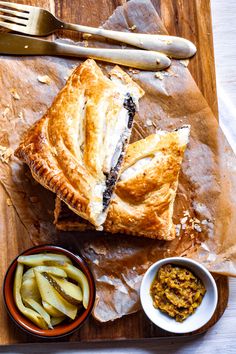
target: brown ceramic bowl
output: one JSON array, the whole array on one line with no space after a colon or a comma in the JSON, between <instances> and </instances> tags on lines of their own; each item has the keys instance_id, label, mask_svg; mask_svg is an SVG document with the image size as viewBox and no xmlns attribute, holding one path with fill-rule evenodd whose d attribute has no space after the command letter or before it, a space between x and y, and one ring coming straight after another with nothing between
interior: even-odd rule
<instances>
[{"instance_id":1,"label":"brown ceramic bowl","mask_svg":"<svg viewBox=\"0 0 236 354\"><path fill-rule=\"evenodd\" d=\"M79 328L86 320L90 315L94 305L96 292L94 278L85 261L79 256L61 247L50 245L44 245L31 248L18 255L29 255L43 252L60 253L69 257L74 265L82 271L86 276L88 280L90 291L90 297L88 307L87 309L80 313L76 319L72 321L68 320L52 329L42 330L24 316L18 309L13 298L13 291L14 277L17 264L17 256L9 267L5 276L3 287L3 295L6 308L12 320L22 329L29 333L42 338L56 338L71 334L73 332Z\"/></svg>"}]
</instances>

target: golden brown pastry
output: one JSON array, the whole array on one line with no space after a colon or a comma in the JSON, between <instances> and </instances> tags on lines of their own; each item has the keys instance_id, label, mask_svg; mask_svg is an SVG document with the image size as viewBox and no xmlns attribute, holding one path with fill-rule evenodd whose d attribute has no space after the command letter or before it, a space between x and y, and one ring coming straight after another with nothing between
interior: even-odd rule
<instances>
[{"instance_id":1,"label":"golden brown pastry","mask_svg":"<svg viewBox=\"0 0 236 354\"><path fill-rule=\"evenodd\" d=\"M185 126L173 132L169 132L161 131L146 138L129 145L121 171L120 179L116 186L109 208L108 215L104 227L105 230L112 233L120 233L146 237L164 240L172 240L175 236L175 228L172 220L174 203L178 182L178 178L185 149L188 142L190 127ZM55 222L58 229L67 231L72 230L77 230L82 231L93 228L89 223L84 223L83 220L72 213L58 200L56 203L55 214Z\"/></svg>"},{"instance_id":2,"label":"golden brown pastry","mask_svg":"<svg viewBox=\"0 0 236 354\"><path fill-rule=\"evenodd\" d=\"M93 60L87 60L72 73L65 86L59 93L46 113L27 133L15 153L16 156L29 165L34 178L45 187L56 193L58 197L66 203L70 209L100 229L105 220L110 199L116 182L126 146L129 139L134 115L137 108L138 99L145 93L129 76L118 67L111 70L108 77L103 74L101 70Z\"/></svg>"}]
</instances>

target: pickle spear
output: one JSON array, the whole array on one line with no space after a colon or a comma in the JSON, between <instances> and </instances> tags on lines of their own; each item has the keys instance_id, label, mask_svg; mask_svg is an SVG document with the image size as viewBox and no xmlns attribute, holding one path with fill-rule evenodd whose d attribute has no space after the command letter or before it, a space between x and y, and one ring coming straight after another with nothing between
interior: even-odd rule
<instances>
[{"instance_id":1,"label":"pickle spear","mask_svg":"<svg viewBox=\"0 0 236 354\"><path fill-rule=\"evenodd\" d=\"M24 300L28 298L30 298L38 302L39 302L41 298L37 285L35 278L29 278L25 280L22 283L20 291L22 298L23 302L25 302ZM24 277L23 278L24 280Z\"/></svg>"},{"instance_id":2,"label":"pickle spear","mask_svg":"<svg viewBox=\"0 0 236 354\"><path fill-rule=\"evenodd\" d=\"M40 272L40 273L45 272L52 274L58 277L66 278L67 277L67 273L61 269L57 267L43 266L36 266L29 269L24 273L23 278L23 283L26 279L30 278L34 278L35 276L34 270Z\"/></svg>"},{"instance_id":3,"label":"pickle spear","mask_svg":"<svg viewBox=\"0 0 236 354\"><path fill-rule=\"evenodd\" d=\"M58 310L47 302L43 300L42 299L42 304L44 308L50 316L55 317L60 317L64 316L63 313Z\"/></svg>"},{"instance_id":4,"label":"pickle spear","mask_svg":"<svg viewBox=\"0 0 236 354\"><path fill-rule=\"evenodd\" d=\"M89 301L90 293L88 281L86 277L82 271L70 264L66 264L66 265L61 267L67 274L70 278L78 282L82 289L83 295L83 305L85 309L87 309Z\"/></svg>"},{"instance_id":5,"label":"pickle spear","mask_svg":"<svg viewBox=\"0 0 236 354\"><path fill-rule=\"evenodd\" d=\"M41 254L36 254L25 256L19 256L17 260L18 262L31 267L40 266L47 264L44 262L53 261L51 262L56 261L64 263L68 263L71 264L71 260L66 256L61 254L51 253L39 253Z\"/></svg>"},{"instance_id":6,"label":"pickle spear","mask_svg":"<svg viewBox=\"0 0 236 354\"><path fill-rule=\"evenodd\" d=\"M25 303L29 305L30 307L41 315L47 324L50 329L52 329L52 327L50 317L49 315L41 305L40 303L32 299L28 298L24 299Z\"/></svg>"},{"instance_id":7,"label":"pickle spear","mask_svg":"<svg viewBox=\"0 0 236 354\"><path fill-rule=\"evenodd\" d=\"M76 306L80 306L82 302L83 298L82 292L79 286L72 283L64 279L57 278L44 272L42 274L63 298L72 304Z\"/></svg>"},{"instance_id":8,"label":"pickle spear","mask_svg":"<svg viewBox=\"0 0 236 354\"><path fill-rule=\"evenodd\" d=\"M53 287L44 276L40 273L36 271L35 270L35 274L37 283L42 299L43 300L47 302L58 310L72 319L76 318L77 311L77 307L71 304L64 299Z\"/></svg>"},{"instance_id":9,"label":"pickle spear","mask_svg":"<svg viewBox=\"0 0 236 354\"><path fill-rule=\"evenodd\" d=\"M60 262L54 261L53 263L49 262L50 263L47 262L48 265L52 265L59 268L64 270L67 273L68 277L74 280L79 284L82 289L83 297L83 305L85 309L87 309L89 301L90 293L88 281L86 277L83 272L71 264L65 263L67 264L62 265Z\"/></svg>"},{"instance_id":10,"label":"pickle spear","mask_svg":"<svg viewBox=\"0 0 236 354\"><path fill-rule=\"evenodd\" d=\"M25 307L22 301L20 290L22 282L22 277L24 268L23 264L18 263L17 266L15 274L14 284L13 291L14 299L17 306L21 313L24 315L34 323L40 328L43 329L47 329L48 327L41 315L40 315L35 311L29 308Z\"/></svg>"},{"instance_id":11,"label":"pickle spear","mask_svg":"<svg viewBox=\"0 0 236 354\"><path fill-rule=\"evenodd\" d=\"M55 326L59 324L63 321L65 320L66 316L63 316L59 317L53 317L51 318L51 322L52 326Z\"/></svg>"}]
</instances>

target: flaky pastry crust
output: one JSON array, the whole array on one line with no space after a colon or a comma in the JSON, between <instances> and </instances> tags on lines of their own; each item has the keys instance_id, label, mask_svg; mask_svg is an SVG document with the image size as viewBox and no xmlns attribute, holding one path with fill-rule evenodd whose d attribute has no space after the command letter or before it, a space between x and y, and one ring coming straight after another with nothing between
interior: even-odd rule
<instances>
[{"instance_id":1,"label":"flaky pastry crust","mask_svg":"<svg viewBox=\"0 0 236 354\"><path fill-rule=\"evenodd\" d=\"M190 130L189 126L185 126L173 132L159 132L129 145L121 171L120 179L116 186L112 200L110 204L107 218L103 228L107 231L113 233L127 234L146 237L163 240L171 240L175 238L175 228L172 220L173 214L173 209L178 183L178 178L182 161L187 144ZM83 223L83 220L78 218L71 213L67 214L67 218L64 217L66 212L65 208L57 200L55 211L55 222L58 229L63 230L80 230L91 229L91 225Z\"/></svg>"},{"instance_id":2,"label":"flaky pastry crust","mask_svg":"<svg viewBox=\"0 0 236 354\"><path fill-rule=\"evenodd\" d=\"M110 78L104 75L101 70L93 60L87 60L74 70L63 89L59 93L45 115L27 132L15 153L16 156L29 165L33 176L43 186L56 193L58 197L66 203L69 208L98 228L104 223L111 194L117 178L127 143L129 139L133 118L138 100L145 92L120 68L116 67L109 73ZM108 140L112 131L118 131L117 135Z\"/></svg>"}]
</instances>

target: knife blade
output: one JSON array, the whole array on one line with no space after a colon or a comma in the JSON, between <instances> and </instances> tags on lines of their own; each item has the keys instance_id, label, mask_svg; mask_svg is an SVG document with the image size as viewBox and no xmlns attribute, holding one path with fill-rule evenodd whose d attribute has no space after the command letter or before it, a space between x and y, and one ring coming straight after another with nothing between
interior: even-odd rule
<instances>
[{"instance_id":1,"label":"knife blade","mask_svg":"<svg viewBox=\"0 0 236 354\"><path fill-rule=\"evenodd\" d=\"M110 62L140 69L153 71L165 69L170 66L171 62L167 56L161 53L155 51L151 51L130 49L112 49L96 48L82 47L75 45L49 41L16 34L6 33L0 33L0 55L22 55L26 56L39 55L70 56L77 57L85 57Z\"/></svg>"},{"instance_id":2,"label":"knife blade","mask_svg":"<svg viewBox=\"0 0 236 354\"><path fill-rule=\"evenodd\" d=\"M44 40L42 40L25 36L7 33L0 33L0 54L9 55L50 55L50 53L56 50L56 43Z\"/></svg>"}]
</instances>

